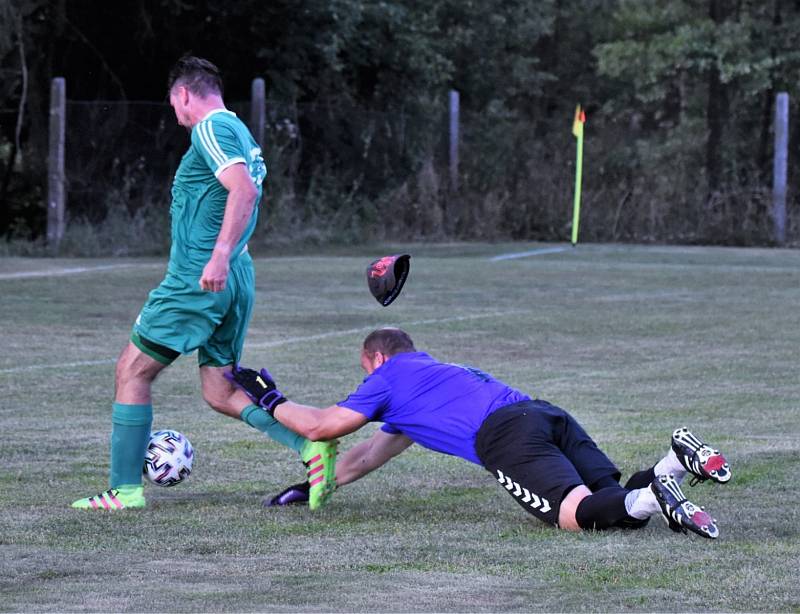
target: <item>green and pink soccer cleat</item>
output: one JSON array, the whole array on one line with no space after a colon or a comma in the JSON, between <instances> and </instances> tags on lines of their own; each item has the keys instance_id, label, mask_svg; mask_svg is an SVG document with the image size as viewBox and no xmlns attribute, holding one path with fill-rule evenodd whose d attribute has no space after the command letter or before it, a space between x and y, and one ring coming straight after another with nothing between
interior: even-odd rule
<instances>
[{"instance_id":1,"label":"green and pink soccer cleat","mask_svg":"<svg viewBox=\"0 0 800 614\"><path fill-rule=\"evenodd\" d=\"M125 509L145 508L146 504L142 486L137 487L129 487L111 488L104 492L97 495L75 501L71 504L71 508L80 509L110 511Z\"/></svg>"},{"instance_id":2,"label":"green and pink soccer cleat","mask_svg":"<svg viewBox=\"0 0 800 614\"><path fill-rule=\"evenodd\" d=\"M319 509L327 503L336 488L335 475L336 458L338 453L338 440L331 441L319 441L315 442L309 441L302 448L301 457L306 469L309 486L309 506L311 510Z\"/></svg>"}]
</instances>

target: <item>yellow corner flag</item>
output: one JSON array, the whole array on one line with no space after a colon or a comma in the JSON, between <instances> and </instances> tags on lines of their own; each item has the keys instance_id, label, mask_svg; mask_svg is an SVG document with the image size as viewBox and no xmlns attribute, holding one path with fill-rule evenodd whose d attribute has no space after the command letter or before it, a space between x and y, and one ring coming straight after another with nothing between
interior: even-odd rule
<instances>
[{"instance_id":1,"label":"yellow corner flag","mask_svg":"<svg viewBox=\"0 0 800 614\"><path fill-rule=\"evenodd\" d=\"M581 138L583 135L583 127L586 120L585 112L582 110L580 105L577 105L574 118L572 131L573 135L577 138Z\"/></svg>"},{"instance_id":2,"label":"yellow corner flag","mask_svg":"<svg viewBox=\"0 0 800 614\"><path fill-rule=\"evenodd\" d=\"M574 118L572 132L577 139L576 171L575 182L573 217L571 238L571 242L574 247L577 244L580 212L582 172L584 125L586 120L585 112L577 105Z\"/></svg>"}]
</instances>

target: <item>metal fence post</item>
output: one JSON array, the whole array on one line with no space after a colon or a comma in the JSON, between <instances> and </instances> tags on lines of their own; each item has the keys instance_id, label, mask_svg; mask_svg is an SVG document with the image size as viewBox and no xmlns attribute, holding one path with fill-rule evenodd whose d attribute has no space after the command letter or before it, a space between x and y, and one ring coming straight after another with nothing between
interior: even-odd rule
<instances>
[{"instance_id":1,"label":"metal fence post","mask_svg":"<svg viewBox=\"0 0 800 614\"><path fill-rule=\"evenodd\" d=\"M459 185L459 108L460 97L458 90L451 90L449 96L449 166L450 186L452 191L458 191Z\"/></svg>"},{"instance_id":2,"label":"metal fence post","mask_svg":"<svg viewBox=\"0 0 800 614\"><path fill-rule=\"evenodd\" d=\"M63 237L65 220L65 175L64 168L66 112L65 78L59 77L52 79L49 118L48 190L47 225L47 244L57 249Z\"/></svg>"},{"instance_id":3,"label":"metal fence post","mask_svg":"<svg viewBox=\"0 0 800 614\"><path fill-rule=\"evenodd\" d=\"M251 89L251 111L250 128L254 138L263 151L265 145L264 141L265 131L265 83L263 78L256 78L252 80Z\"/></svg>"},{"instance_id":4,"label":"metal fence post","mask_svg":"<svg viewBox=\"0 0 800 614\"><path fill-rule=\"evenodd\" d=\"M774 238L776 243L780 245L785 242L786 220L787 176L788 154L788 145L789 97L787 92L781 92L776 95L775 124L774 128L775 138L773 185L773 203Z\"/></svg>"}]
</instances>

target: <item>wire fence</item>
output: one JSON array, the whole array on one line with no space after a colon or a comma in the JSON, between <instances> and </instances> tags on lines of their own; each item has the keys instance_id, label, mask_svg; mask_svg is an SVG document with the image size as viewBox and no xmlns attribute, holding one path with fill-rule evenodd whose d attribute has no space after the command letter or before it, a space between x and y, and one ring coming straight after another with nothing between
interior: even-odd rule
<instances>
[{"instance_id":1,"label":"wire fence","mask_svg":"<svg viewBox=\"0 0 800 614\"><path fill-rule=\"evenodd\" d=\"M67 101L65 173L69 215L71 219L82 218L90 222L101 222L112 207L125 207L134 210L154 202L163 202L168 199L172 177L187 143L187 131L176 124L171 108L167 104L148 102Z\"/></svg>"},{"instance_id":2,"label":"wire fence","mask_svg":"<svg viewBox=\"0 0 800 614\"><path fill-rule=\"evenodd\" d=\"M448 110L445 104L428 103L384 111L362 109L343 98L304 104L267 102L263 149L269 172L258 236L274 241L338 241L398 239L526 239L567 240L570 228L575 159L570 109L556 109L538 119L467 113L460 113L457 190L451 184L448 133ZM757 244L771 242L770 184L743 143L753 142L747 127L732 126L721 153L726 180L717 191L707 189L704 173L706 135L701 126L677 126L665 132L661 144L637 139L636 128L602 120L593 124L591 116L587 128L582 239L601 241L656 241ZM69 226L82 228L71 241L85 243L89 234L101 243L102 225L119 234L120 253L135 253L137 244L155 252L168 244L168 211L172 178L190 139L187 130L177 125L171 107L163 102L68 101L66 107L66 179ZM787 240L798 241L798 202L790 193ZM249 123L251 102L230 103L228 107Z\"/></svg>"}]
</instances>

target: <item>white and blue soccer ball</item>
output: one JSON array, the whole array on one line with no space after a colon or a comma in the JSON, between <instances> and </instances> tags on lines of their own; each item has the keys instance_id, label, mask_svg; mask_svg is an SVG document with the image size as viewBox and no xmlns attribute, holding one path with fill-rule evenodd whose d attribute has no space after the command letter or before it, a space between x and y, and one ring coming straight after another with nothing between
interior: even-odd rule
<instances>
[{"instance_id":1,"label":"white and blue soccer ball","mask_svg":"<svg viewBox=\"0 0 800 614\"><path fill-rule=\"evenodd\" d=\"M151 483L161 486L173 486L185 480L191 474L194 455L193 447L187 437L179 432L172 430L160 430L151 433L151 437L146 451L143 474Z\"/></svg>"}]
</instances>

